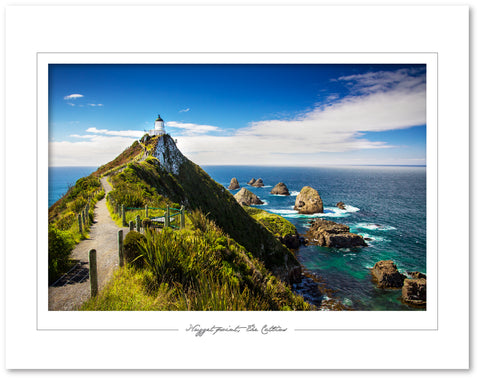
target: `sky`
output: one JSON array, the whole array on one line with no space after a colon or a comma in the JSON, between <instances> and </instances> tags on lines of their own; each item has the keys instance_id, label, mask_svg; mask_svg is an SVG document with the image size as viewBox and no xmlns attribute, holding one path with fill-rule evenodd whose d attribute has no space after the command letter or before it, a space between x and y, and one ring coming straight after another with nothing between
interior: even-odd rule
<instances>
[{"instance_id":1,"label":"sky","mask_svg":"<svg viewBox=\"0 0 480 380\"><path fill-rule=\"evenodd\" d=\"M163 118L167 132L174 138L183 154L199 165L309 166L344 165L426 165L426 65L360 64L163 64L153 65L91 64L50 64L49 69L49 166L99 166L109 162L153 127L158 114Z\"/></svg>"}]
</instances>

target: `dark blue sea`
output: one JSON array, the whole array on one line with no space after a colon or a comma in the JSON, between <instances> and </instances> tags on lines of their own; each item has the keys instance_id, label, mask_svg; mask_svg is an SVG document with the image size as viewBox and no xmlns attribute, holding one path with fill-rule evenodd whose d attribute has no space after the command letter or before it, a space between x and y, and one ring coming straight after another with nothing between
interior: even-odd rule
<instances>
[{"instance_id":1,"label":"dark blue sea","mask_svg":"<svg viewBox=\"0 0 480 380\"><path fill-rule=\"evenodd\" d=\"M87 176L93 172L96 171L97 167L49 167L49 173L48 184L49 188L48 207L52 205L59 199L67 192L69 187L75 185L76 181L81 178Z\"/></svg>"},{"instance_id":2,"label":"dark blue sea","mask_svg":"<svg viewBox=\"0 0 480 380\"><path fill-rule=\"evenodd\" d=\"M401 290L380 290L372 283L370 270L377 261L388 259L393 260L401 272L412 271L426 272L426 167L403 167L371 166L315 168L243 167L225 166L207 166L203 167L213 179L227 187L232 177L237 177L241 187L247 187L266 203L258 207L285 217L294 224L300 234L305 233L308 228L308 222L315 218L323 218L348 225L351 231L370 239L368 247L351 249L341 249L313 246L302 246L297 253L298 259L306 269L324 281L327 287L336 291L335 297L344 304L357 310L416 310L400 303ZM296 196L303 186L311 186L319 192L324 204L324 213L309 216L298 214L293 208ZM285 182L290 192L290 196L270 195L271 188L279 182ZM251 187L246 184L252 178L262 178L266 186L262 188ZM341 210L334 205L341 201L346 204L346 210Z\"/></svg>"}]
</instances>

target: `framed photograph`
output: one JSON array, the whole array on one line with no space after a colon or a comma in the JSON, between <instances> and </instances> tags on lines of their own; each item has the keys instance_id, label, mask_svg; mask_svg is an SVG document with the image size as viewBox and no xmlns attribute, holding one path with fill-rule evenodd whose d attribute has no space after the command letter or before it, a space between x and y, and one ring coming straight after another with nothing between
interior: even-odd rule
<instances>
[{"instance_id":1,"label":"framed photograph","mask_svg":"<svg viewBox=\"0 0 480 380\"><path fill-rule=\"evenodd\" d=\"M161 6L157 7L10 7L7 28L21 49L10 48L7 63L7 137L14 141L13 116L27 108L25 151L36 152L36 165L27 165L32 155L16 156L36 180L36 233L22 240L23 232L12 228L33 207L10 208L7 234L29 246L29 282L21 289L9 287L7 303L7 363L10 368L79 368L66 351L53 358L26 354L71 338L77 342L75 349L90 348L84 368L177 369L267 369L468 368L468 277L461 277L454 310L445 304L452 292L444 284L451 241L446 238L438 210L452 189L444 174L468 182L468 169L442 165L442 143L454 149L457 167L468 163L468 8L462 7L208 7ZM110 45L102 38L86 45L63 36L53 41L54 27L87 15L93 21L83 37L115 35ZM395 341L400 352L419 337L436 355L410 357L408 362L386 350L378 350L377 342ZM19 19L37 24L39 14L53 21L29 42L19 28ZM468 274L468 242L456 244L456 264ZM451 20L457 45L442 39L441 17ZM425 22L430 33L415 24L407 31L397 27L399 15ZM22 258L12 253L15 245L9 238L7 267L15 267ZM123 359L119 353L132 343L148 348ZM369 19L382 20L382 32L373 39ZM441 128L451 119L455 104L455 135ZM106 16L114 9L118 19L130 20L126 29ZM32 188L10 192L12 199L24 199ZM305 345L307 354L284 349L293 344ZM248 362L238 360L238 354L248 347L251 356ZM459 347L454 356L442 351L442 345ZM158 15L163 21L159 32L152 23ZM239 25L241 15L250 20L248 29ZM467 67L453 81L454 67ZM320 39L332 27L341 32ZM32 302L14 307L21 296ZM14 283L13 274L7 270L7 284ZM112 353L100 360L96 354L107 351ZM26 99L16 84L25 84ZM198 30L195 46L188 40ZM365 354L377 347L375 358ZM189 28L176 28L181 19ZM15 310L26 319L13 319ZM447 322L453 317L464 324ZM28 348L19 345L28 339Z\"/></svg>"}]
</instances>

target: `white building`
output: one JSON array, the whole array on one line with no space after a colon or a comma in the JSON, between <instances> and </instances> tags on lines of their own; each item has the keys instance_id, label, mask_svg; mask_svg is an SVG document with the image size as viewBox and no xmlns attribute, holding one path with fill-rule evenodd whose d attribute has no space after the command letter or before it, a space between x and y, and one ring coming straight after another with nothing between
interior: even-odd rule
<instances>
[{"instance_id":1,"label":"white building","mask_svg":"<svg viewBox=\"0 0 480 380\"><path fill-rule=\"evenodd\" d=\"M149 135L153 136L157 136L161 135L166 134L166 132L164 126L164 121L159 114L158 117L155 121L154 129L149 130Z\"/></svg>"}]
</instances>

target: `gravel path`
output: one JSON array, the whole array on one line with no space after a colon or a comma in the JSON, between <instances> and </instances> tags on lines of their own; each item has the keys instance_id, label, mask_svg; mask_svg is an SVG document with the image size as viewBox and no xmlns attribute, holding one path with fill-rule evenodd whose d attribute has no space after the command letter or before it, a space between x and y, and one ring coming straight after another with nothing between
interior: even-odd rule
<instances>
[{"instance_id":1,"label":"gravel path","mask_svg":"<svg viewBox=\"0 0 480 380\"><path fill-rule=\"evenodd\" d=\"M94 212L94 223L90 228L90 239L83 240L75 247L72 253L72 259L80 261L81 265L73 271L80 274L73 279L71 284L52 286L49 287L49 310L77 310L90 296L90 282L88 276L81 281L84 276L82 273L88 273L88 252L92 249L96 249L97 253L97 265L99 292L103 289L112 276L115 269L118 268L118 255L117 236L119 228L111 218L106 205L106 196L101 201L97 202ZM106 178L101 178L101 182L106 194L112 189ZM123 228L124 232L124 237L129 228Z\"/></svg>"}]
</instances>

